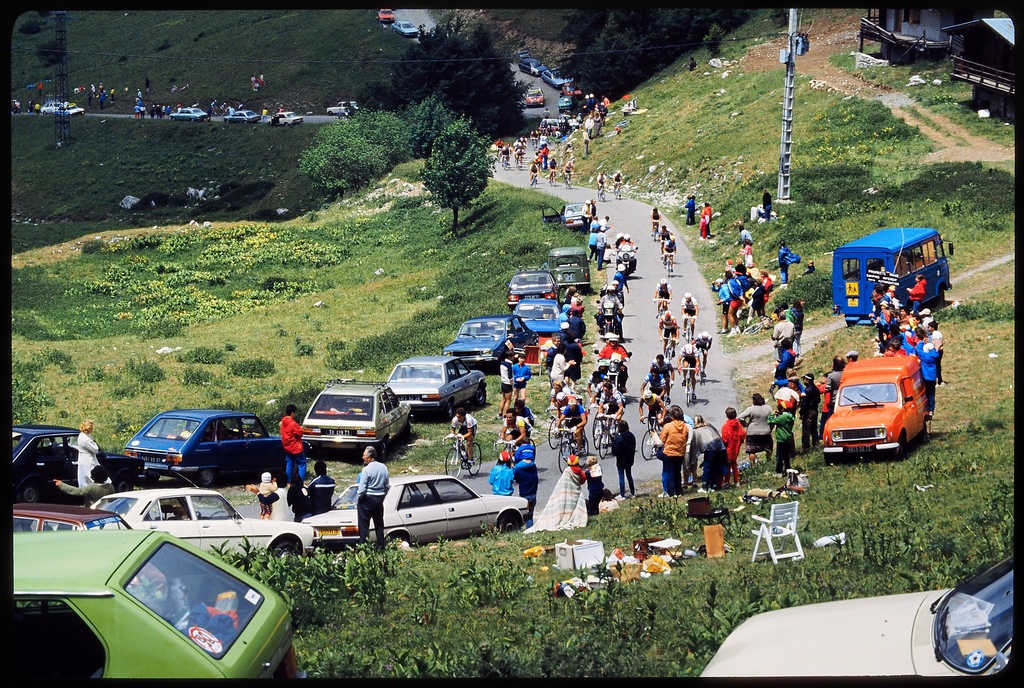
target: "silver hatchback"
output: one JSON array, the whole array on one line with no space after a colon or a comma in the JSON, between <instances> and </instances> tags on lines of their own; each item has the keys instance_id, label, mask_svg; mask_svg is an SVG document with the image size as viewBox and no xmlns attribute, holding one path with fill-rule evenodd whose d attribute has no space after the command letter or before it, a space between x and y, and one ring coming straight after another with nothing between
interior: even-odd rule
<instances>
[{"instance_id":1,"label":"silver hatchback","mask_svg":"<svg viewBox=\"0 0 1024 688\"><path fill-rule=\"evenodd\" d=\"M458 406L471 404L481 407L486 401L486 385L484 372L477 370L470 370L461 359L452 356L420 356L407 359L396 365L387 382L400 401L406 403L414 411L441 411L449 420Z\"/></svg>"}]
</instances>

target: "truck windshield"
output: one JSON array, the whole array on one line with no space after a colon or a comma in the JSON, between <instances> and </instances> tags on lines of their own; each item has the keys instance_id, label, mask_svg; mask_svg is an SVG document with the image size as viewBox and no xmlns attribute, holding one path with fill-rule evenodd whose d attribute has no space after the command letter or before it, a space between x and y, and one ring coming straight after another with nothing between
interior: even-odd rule
<instances>
[{"instance_id":1,"label":"truck windshield","mask_svg":"<svg viewBox=\"0 0 1024 688\"><path fill-rule=\"evenodd\" d=\"M898 399L898 392L895 383L877 383L875 384L853 385L845 386L840 390L839 406L851 406L869 404L895 403Z\"/></svg>"}]
</instances>

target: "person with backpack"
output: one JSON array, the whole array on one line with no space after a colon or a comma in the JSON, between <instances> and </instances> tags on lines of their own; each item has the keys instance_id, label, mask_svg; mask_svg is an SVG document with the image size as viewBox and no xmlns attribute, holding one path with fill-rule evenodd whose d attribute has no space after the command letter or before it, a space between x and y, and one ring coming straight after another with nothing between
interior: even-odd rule
<instances>
[{"instance_id":1,"label":"person with backpack","mask_svg":"<svg viewBox=\"0 0 1024 688\"><path fill-rule=\"evenodd\" d=\"M734 274L727 283L731 299L729 305L729 320L731 328L728 336L733 336L740 333L737 312L745 303L745 294L750 285L749 279L746 273L746 268L742 264L736 266Z\"/></svg>"}]
</instances>

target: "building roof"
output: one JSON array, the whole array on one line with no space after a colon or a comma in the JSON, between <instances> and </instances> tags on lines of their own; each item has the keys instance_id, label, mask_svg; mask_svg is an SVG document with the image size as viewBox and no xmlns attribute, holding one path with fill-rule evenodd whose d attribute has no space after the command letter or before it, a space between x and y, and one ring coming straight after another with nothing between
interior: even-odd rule
<instances>
[{"instance_id":1,"label":"building roof","mask_svg":"<svg viewBox=\"0 0 1024 688\"><path fill-rule=\"evenodd\" d=\"M1015 44L1015 31L1012 19L1008 18L985 18L941 28L946 34L960 34L981 25L986 25L1013 47Z\"/></svg>"}]
</instances>

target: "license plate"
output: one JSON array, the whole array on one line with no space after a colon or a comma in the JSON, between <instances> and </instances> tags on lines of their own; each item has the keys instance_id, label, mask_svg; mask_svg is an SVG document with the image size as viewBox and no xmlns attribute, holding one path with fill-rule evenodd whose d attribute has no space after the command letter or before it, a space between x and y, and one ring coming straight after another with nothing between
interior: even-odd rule
<instances>
[{"instance_id":1,"label":"license plate","mask_svg":"<svg viewBox=\"0 0 1024 688\"><path fill-rule=\"evenodd\" d=\"M340 534L340 528L326 528L318 527L317 529L322 536L336 536Z\"/></svg>"},{"instance_id":2,"label":"license plate","mask_svg":"<svg viewBox=\"0 0 1024 688\"><path fill-rule=\"evenodd\" d=\"M351 429L331 429L326 431L326 433L331 435L350 436L354 436L356 433L356 431Z\"/></svg>"},{"instance_id":3,"label":"license plate","mask_svg":"<svg viewBox=\"0 0 1024 688\"><path fill-rule=\"evenodd\" d=\"M575 280L576 278L575 273L567 272L568 273L564 273L564 280L569 281Z\"/></svg>"}]
</instances>

